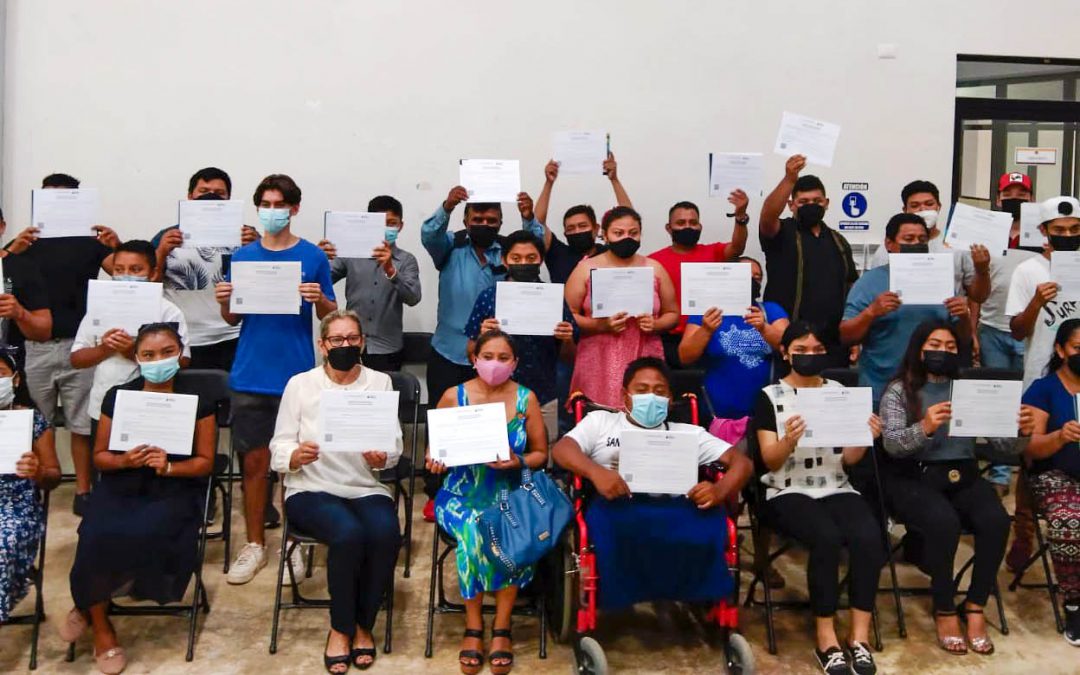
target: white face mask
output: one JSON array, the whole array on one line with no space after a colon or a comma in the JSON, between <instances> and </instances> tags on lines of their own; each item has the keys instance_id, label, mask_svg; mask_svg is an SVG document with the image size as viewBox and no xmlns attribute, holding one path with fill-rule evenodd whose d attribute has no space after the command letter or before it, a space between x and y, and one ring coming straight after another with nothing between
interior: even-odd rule
<instances>
[{"instance_id":1,"label":"white face mask","mask_svg":"<svg viewBox=\"0 0 1080 675\"><path fill-rule=\"evenodd\" d=\"M915 215L922 217L929 229L934 229L936 226L939 212L935 210L924 210L916 213Z\"/></svg>"},{"instance_id":2,"label":"white face mask","mask_svg":"<svg viewBox=\"0 0 1080 675\"><path fill-rule=\"evenodd\" d=\"M13 404L14 398L14 388L13 377L0 377L0 408L9 408Z\"/></svg>"}]
</instances>

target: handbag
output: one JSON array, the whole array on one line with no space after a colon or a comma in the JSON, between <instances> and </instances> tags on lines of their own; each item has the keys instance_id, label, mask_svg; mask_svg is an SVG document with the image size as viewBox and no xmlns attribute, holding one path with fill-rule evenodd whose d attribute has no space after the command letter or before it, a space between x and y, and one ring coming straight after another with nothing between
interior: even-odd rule
<instances>
[{"instance_id":1,"label":"handbag","mask_svg":"<svg viewBox=\"0 0 1080 675\"><path fill-rule=\"evenodd\" d=\"M513 490L501 490L498 501L478 515L477 522L485 555L508 575L514 575L524 568L538 561L556 545L562 532L573 515L573 507L568 497L550 477L542 471L535 473L525 466L521 473L521 486Z\"/></svg>"}]
</instances>

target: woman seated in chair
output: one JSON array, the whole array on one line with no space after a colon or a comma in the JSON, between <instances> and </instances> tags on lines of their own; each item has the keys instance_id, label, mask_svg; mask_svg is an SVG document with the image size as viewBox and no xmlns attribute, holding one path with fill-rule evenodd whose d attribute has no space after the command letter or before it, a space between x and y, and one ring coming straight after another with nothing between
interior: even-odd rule
<instances>
[{"instance_id":1,"label":"woman seated in chair","mask_svg":"<svg viewBox=\"0 0 1080 675\"><path fill-rule=\"evenodd\" d=\"M7 622L17 604L28 593L30 572L37 557L46 518L36 491L52 490L60 482L60 470L55 449L54 432L44 417L34 406L25 383L25 375L18 369L14 348L0 346L0 410L33 410L33 439L31 451L25 453L16 461L14 474L0 474L0 624Z\"/></svg>"},{"instance_id":2,"label":"woman seated in chair","mask_svg":"<svg viewBox=\"0 0 1080 675\"><path fill-rule=\"evenodd\" d=\"M496 502L501 491L518 487L523 464L534 470L544 467L547 461L547 441L543 418L537 398L530 390L509 379L516 367L518 355L511 337L497 330L480 334L471 356L478 376L445 392L438 403L438 408L499 403L505 407L511 459L480 465L472 465L449 468L427 456L426 465L433 474L448 473L435 501L437 524L457 541L456 558L460 591L466 606L466 630L459 661L462 672L471 675L480 672L483 666L483 632L482 601L485 593L494 595L496 607L489 658L492 674L504 675L512 669L511 614L518 590L532 581L534 570L530 566L509 577L485 555L476 521L477 516Z\"/></svg>"},{"instance_id":3,"label":"woman seated in chair","mask_svg":"<svg viewBox=\"0 0 1080 675\"><path fill-rule=\"evenodd\" d=\"M980 475L975 453L975 438L949 436L951 383L958 375L958 336L950 322L933 320L921 323L912 335L896 378L888 385L881 399L881 415L884 427L884 447L890 458L885 484L886 499L891 515L918 535L922 544L920 568L929 573L939 646L951 654L994 652L982 611L992 591L1004 554L1011 522L992 485ZM966 631L961 631L955 599L954 559L962 529L974 532L974 560L971 579L959 616L966 619ZM999 453L1022 452L1027 438L988 439ZM1030 435L1033 415L1026 405L1017 411L1020 434Z\"/></svg>"},{"instance_id":4,"label":"woman seated in chair","mask_svg":"<svg viewBox=\"0 0 1080 675\"><path fill-rule=\"evenodd\" d=\"M715 602L729 597L733 583L725 559L727 533L726 504L735 499L753 471L749 460L728 444L698 426L667 421L672 395L668 367L657 357L642 357L629 363L622 378L622 411L594 410L554 446L553 455L557 464L590 482L599 496L588 502L586 516L590 537L596 550L599 585L598 605L606 609L617 609L652 600ZM697 464L702 467L718 462L725 470L720 482L699 479L684 496L670 497L631 493L631 489L618 470L622 433L632 430L654 430L693 434L697 449Z\"/></svg>"},{"instance_id":5,"label":"woman seated in chair","mask_svg":"<svg viewBox=\"0 0 1080 675\"><path fill-rule=\"evenodd\" d=\"M1080 646L1080 524L1080 423L1076 419L1076 397L1080 392L1080 319L1071 319L1062 323L1056 335L1053 355L1047 367L1047 375L1031 384L1023 400L1033 411L1033 433L1026 453L1031 462L1029 483L1040 513L1044 515L1048 523L1047 536L1055 577L1064 600L1065 616L1064 638L1073 646Z\"/></svg>"},{"instance_id":6,"label":"woman seated in chair","mask_svg":"<svg viewBox=\"0 0 1080 675\"><path fill-rule=\"evenodd\" d=\"M781 357L790 364L791 372L776 384L762 388L755 406L754 425L761 461L767 471L760 479L766 488L765 504L758 518L771 529L791 537L809 549L807 576L811 607L815 617L816 639L815 655L824 673L832 674L853 672L863 675L877 672L869 646L869 634L880 572L887 559L882 530L870 504L851 486L846 469L863 459L867 447L816 448L800 445L806 431L806 421L797 413L796 392L801 389L840 386L820 375L829 362L825 342L818 328L804 321L795 321L785 330L781 343ZM849 600L852 624L846 650L842 648L834 625L840 591L838 579L841 553L845 547L848 552ZM881 421L873 414L866 420L875 439L881 435Z\"/></svg>"},{"instance_id":7,"label":"woman seated in chair","mask_svg":"<svg viewBox=\"0 0 1080 675\"><path fill-rule=\"evenodd\" d=\"M58 627L62 640L73 644L90 625L93 633L93 654L100 671L109 675L122 672L127 660L108 615L110 599L123 595L164 604L182 599L199 562L199 530L203 526L208 476L212 470L216 436L215 402L204 396L199 397L191 455L168 455L162 448L142 443L124 451L110 450L111 429L118 390L199 395L176 381L183 344L174 324L159 323L143 326L136 335L134 349L141 377L111 389L104 398L93 458L99 477L78 530L79 537L70 579L74 607Z\"/></svg>"},{"instance_id":8,"label":"woman seated in chair","mask_svg":"<svg viewBox=\"0 0 1080 675\"><path fill-rule=\"evenodd\" d=\"M324 390L388 392L393 390L390 376L362 366L363 334L359 317L351 310L336 310L321 320L319 348L325 363L291 378L285 389L270 446L272 469L284 474L285 510L289 526L327 545L327 582L330 598L330 627L323 662L329 673L346 673L351 664L363 670L373 665L376 653L372 632L376 616L390 587L401 542L396 506L389 489L381 483L377 471L395 467L402 453L401 429L398 425L394 448L377 450L359 447L353 452L319 452L320 398Z\"/></svg>"}]
</instances>

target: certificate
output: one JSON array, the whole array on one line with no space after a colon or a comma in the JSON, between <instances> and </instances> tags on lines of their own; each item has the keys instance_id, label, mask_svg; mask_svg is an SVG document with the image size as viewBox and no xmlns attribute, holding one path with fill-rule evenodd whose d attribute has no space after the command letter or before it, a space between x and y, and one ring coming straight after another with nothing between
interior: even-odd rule
<instances>
[{"instance_id":1,"label":"certificate","mask_svg":"<svg viewBox=\"0 0 1080 675\"><path fill-rule=\"evenodd\" d=\"M503 331L512 335L553 336L556 325L564 320L564 285L552 283L498 282L496 286L496 317Z\"/></svg>"},{"instance_id":2,"label":"certificate","mask_svg":"<svg viewBox=\"0 0 1080 675\"><path fill-rule=\"evenodd\" d=\"M832 166L836 147L841 128L839 125L817 120L790 112L784 112L777 138L774 153L786 156L800 154L805 156L808 162L828 167Z\"/></svg>"},{"instance_id":3,"label":"certificate","mask_svg":"<svg viewBox=\"0 0 1080 675\"><path fill-rule=\"evenodd\" d=\"M337 251L337 256L343 258L373 258L373 250L385 244L386 230L386 213L326 211L324 215L324 238L333 243Z\"/></svg>"},{"instance_id":4,"label":"certificate","mask_svg":"<svg viewBox=\"0 0 1080 675\"><path fill-rule=\"evenodd\" d=\"M1047 239L1039 229L1041 222L1041 208L1038 202L1023 202L1020 208L1020 237L1019 246L1038 249L1047 243Z\"/></svg>"},{"instance_id":5,"label":"certificate","mask_svg":"<svg viewBox=\"0 0 1080 675\"><path fill-rule=\"evenodd\" d=\"M618 471L633 493L686 495L698 481L698 461L699 457L698 434L694 432L676 432L660 430L647 430L625 429L620 432Z\"/></svg>"},{"instance_id":6,"label":"certificate","mask_svg":"<svg viewBox=\"0 0 1080 675\"><path fill-rule=\"evenodd\" d=\"M100 221L99 215L100 205L98 190L94 188L70 189L33 189L32 194L32 209L31 222L39 231L39 236L43 238L53 238L79 236L95 236L95 231L91 228Z\"/></svg>"},{"instance_id":7,"label":"certificate","mask_svg":"<svg viewBox=\"0 0 1080 675\"><path fill-rule=\"evenodd\" d=\"M939 305L955 294L954 254L950 252L933 254L907 253L889 255L889 290L898 294L903 304L912 305Z\"/></svg>"},{"instance_id":8,"label":"certificate","mask_svg":"<svg viewBox=\"0 0 1080 675\"><path fill-rule=\"evenodd\" d=\"M15 474L18 460L26 453L32 451L33 431L33 411L29 409L0 411L0 475L7 474Z\"/></svg>"},{"instance_id":9,"label":"certificate","mask_svg":"<svg viewBox=\"0 0 1080 675\"><path fill-rule=\"evenodd\" d=\"M681 263L681 315L703 315L706 310L714 307L720 310L726 316L743 316L751 305L751 265L747 263Z\"/></svg>"},{"instance_id":10,"label":"certificate","mask_svg":"<svg viewBox=\"0 0 1080 675\"><path fill-rule=\"evenodd\" d=\"M727 198L733 190L742 189L749 197L760 196L762 191L763 157L762 153L709 153L709 197Z\"/></svg>"},{"instance_id":11,"label":"certificate","mask_svg":"<svg viewBox=\"0 0 1080 675\"><path fill-rule=\"evenodd\" d=\"M210 247L231 249L240 247L243 224L243 213L244 203L239 200L183 200L179 202L178 224L183 236L183 247L188 248Z\"/></svg>"},{"instance_id":12,"label":"certificate","mask_svg":"<svg viewBox=\"0 0 1080 675\"><path fill-rule=\"evenodd\" d=\"M199 398L195 395L125 390L117 390L109 443L109 450L125 452L144 444L160 447L169 455L192 455L194 434Z\"/></svg>"},{"instance_id":13,"label":"certificate","mask_svg":"<svg viewBox=\"0 0 1080 675\"><path fill-rule=\"evenodd\" d=\"M372 450L390 453L397 451L397 441L400 436L398 412L399 391L356 391L335 389L321 391L319 413L318 440L319 450L329 452L359 452Z\"/></svg>"},{"instance_id":14,"label":"certificate","mask_svg":"<svg viewBox=\"0 0 1080 675\"><path fill-rule=\"evenodd\" d=\"M552 133L553 158L559 165L559 174L603 175L603 162L607 159L609 136L605 131L568 131Z\"/></svg>"},{"instance_id":15,"label":"certificate","mask_svg":"<svg viewBox=\"0 0 1080 675\"><path fill-rule=\"evenodd\" d=\"M798 389L795 398L795 413L803 418L806 427L798 446L807 448L830 447L860 447L873 445L873 434L868 423L873 411L871 387L844 387L824 386Z\"/></svg>"},{"instance_id":16,"label":"certificate","mask_svg":"<svg viewBox=\"0 0 1080 675\"><path fill-rule=\"evenodd\" d=\"M952 382L951 389L952 414L949 426L949 437L1017 438L1018 434L1018 419L1024 382L1017 380L981 380L957 379Z\"/></svg>"},{"instance_id":17,"label":"certificate","mask_svg":"<svg viewBox=\"0 0 1080 675\"><path fill-rule=\"evenodd\" d=\"M301 263L297 261L285 262L263 262L232 262L230 271L233 290L230 302L230 312L238 314L299 314L301 303L299 288L301 281Z\"/></svg>"},{"instance_id":18,"label":"certificate","mask_svg":"<svg viewBox=\"0 0 1080 675\"><path fill-rule=\"evenodd\" d=\"M110 329L121 328L130 336L134 337L142 325L161 321L162 284L154 282L134 282L96 279L88 281L87 308L86 316L90 319L94 334L100 336Z\"/></svg>"},{"instance_id":19,"label":"certificate","mask_svg":"<svg viewBox=\"0 0 1080 675\"><path fill-rule=\"evenodd\" d=\"M956 203L953 209L944 242L955 249L966 250L973 245L981 245L986 247L992 256L1001 256L1007 250L1012 217L1009 213L979 209L963 203Z\"/></svg>"},{"instance_id":20,"label":"certificate","mask_svg":"<svg viewBox=\"0 0 1080 675\"><path fill-rule=\"evenodd\" d=\"M510 458L510 453L505 406L499 403L432 409L427 414L430 456L449 467L486 463Z\"/></svg>"},{"instance_id":21,"label":"certificate","mask_svg":"<svg viewBox=\"0 0 1080 675\"><path fill-rule=\"evenodd\" d=\"M652 266L638 267L597 268L591 269L590 282L591 304L591 316L595 318L610 317L620 312L625 312L631 316L653 315L654 274Z\"/></svg>"},{"instance_id":22,"label":"certificate","mask_svg":"<svg viewBox=\"0 0 1080 675\"><path fill-rule=\"evenodd\" d=\"M1075 252L1065 251L1051 251L1051 257L1050 280L1059 285L1059 300L1080 300L1080 251Z\"/></svg>"},{"instance_id":23,"label":"certificate","mask_svg":"<svg viewBox=\"0 0 1080 675\"><path fill-rule=\"evenodd\" d=\"M494 203L499 202L516 202L521 189L519 160L462 159L459 163L460 185L465 188L468 194L468 202Z\"/></svg>"}]
</instances>

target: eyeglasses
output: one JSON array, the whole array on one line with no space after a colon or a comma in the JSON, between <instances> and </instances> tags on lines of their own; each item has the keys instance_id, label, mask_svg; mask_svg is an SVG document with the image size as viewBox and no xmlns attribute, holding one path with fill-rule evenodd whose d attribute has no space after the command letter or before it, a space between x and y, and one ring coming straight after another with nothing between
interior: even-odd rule
<instances>
[{"instance_id":1,"label":"eyeglasses","mask_svg":"<svg viewBox=\"0 0 1080 675\"><path fill-rule=\"evenodd\" d=\"M359 346L363 339L363 335L358 335L338 336L329 336L323 339L332 347L343 347L346 343L350 346Z\"/></svg>"}]
</instances>

